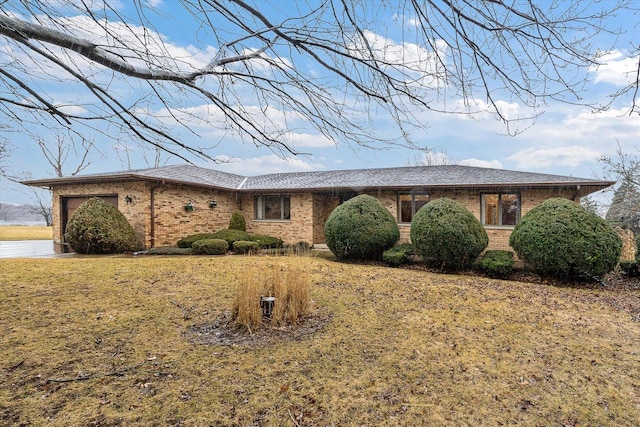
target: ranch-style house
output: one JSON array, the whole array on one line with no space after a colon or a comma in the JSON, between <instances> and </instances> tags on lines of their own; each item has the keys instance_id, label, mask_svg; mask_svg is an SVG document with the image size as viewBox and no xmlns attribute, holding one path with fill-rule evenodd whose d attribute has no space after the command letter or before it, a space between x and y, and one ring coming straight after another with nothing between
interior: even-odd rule
<instances>
[{"instance_id":1,"label":"ranch-style house","mask_svg":"<svg viewBox=\"0 0 640 427\"><path fill-rule=\"evenodd\" d=\"M313 245L325 244L324 225L331 211L344 201L358 194L369 194L376 197L396 217L401 233L401 242L409 241L410 224L413 216L420 207L436 198L447 197L460 202L476 216L485 227L489 236L489 249L509 249L509 235L521 216L546 199L560 197L579 202L580 198L613 185L615 182L545 174L455 165L425 166L283 173L243 176L190 165L177 165L139 170L25 181L27 185L50 188L53 193L53 233L55 243L64 244L64 228L75 209L90 197L101 197L118 208L134 227L140 247L148 248L175 244L181 238L194 233L211 232L227 228L233 211L240 210L244 213L248 232L279 237L286 243L306 242Z\"/></svg>"}]
</instances>

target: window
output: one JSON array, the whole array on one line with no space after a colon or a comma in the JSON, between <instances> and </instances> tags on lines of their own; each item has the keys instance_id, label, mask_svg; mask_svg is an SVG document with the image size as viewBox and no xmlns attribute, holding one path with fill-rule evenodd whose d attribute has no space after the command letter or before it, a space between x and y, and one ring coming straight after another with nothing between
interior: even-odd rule
<instances>
[{"instance_id":1,"label":"window","mask_svg":"<svg viewBox=\"0 0 640 427\"><path fill-rule=\"evenodd\" d=\"M423 206L429 202L429 195L425 193L398 193L399 223L410 223L416 212Z\"/></svg>"},{"instance_id":2,"label":"window","mask_svg":"<svg viewBox=\"0 0 640 427\"><path fill-rule=\"evenodd\" d=\"M261 220L290 220L290 196L271 195L255 196L255 218Z\"/></svg>"},{"instance_id":3,"label":"window","mask_svg":"<svg viewBox=\"0 0 640 427\"><path fill-rule=\"evenodd\" d=\"M505 226L514 226L518 222L520 215L520 199L518 194L499 194L482 194L482 222L484 225Z\"/></svg>"}]
</instances>

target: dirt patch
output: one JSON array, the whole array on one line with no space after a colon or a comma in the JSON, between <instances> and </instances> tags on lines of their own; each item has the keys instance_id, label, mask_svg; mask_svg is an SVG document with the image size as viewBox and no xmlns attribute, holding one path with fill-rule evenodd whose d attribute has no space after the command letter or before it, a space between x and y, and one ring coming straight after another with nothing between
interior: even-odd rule
<instances>
[{"instance_id":1,"label":"dirt patch","mask_svg":"<svg viewBox=\"0 0 640 427\"><path fill-rule=\"evenodd\" d=\"M209 345L240 346L252 348L262 348L285 341L296 341L314 334L321 330L324 326L330 322L332 317L331 313L319 310L315 313L304 317L300 323L295 325L272 326L268 324L255 331L247 331L240 328L232 319L229 311L225 312L212 323L203 324L190 326L185 333L187 338L194 343Z\"/></svg>"}]
</instances>

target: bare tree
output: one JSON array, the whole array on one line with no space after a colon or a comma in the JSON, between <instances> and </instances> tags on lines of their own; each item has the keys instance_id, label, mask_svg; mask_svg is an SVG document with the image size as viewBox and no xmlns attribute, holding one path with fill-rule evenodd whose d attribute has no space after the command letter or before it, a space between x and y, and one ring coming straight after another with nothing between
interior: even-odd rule
<instances>
[{"instance_id":1,"label":"bare tree","mask_svg":"<svg viewBox=\"0 0 640 427\"><path fill-rule=\"evenodd\" d=\"M7 56L0 65L0 113L17 123L25 123L25 112L33 118L26 124L52 122L59 126L90 126L98 119L109 124L108 134L125 133L140 141L182 157L193 154L208 157L208 148L181 141L174 130L182 127L196 132L199 125L242 136L246 140L284 154L297 152L287 135L294 123L306 122L331 141L363 145L409 143L407 127L423 125L413 116L420 112L471 113L482 103L504 122L511 120L501 109L501 102L517 100L535 110L549 101L581 103L588 70L597 65L609 46L596 50L595 37L605 32L618 32L614 20L617 13L633 13L634 1L534 1L402 0L384 3L377 0L330 0L289 4L285 10L276 3L241 0L180 0L181 19L192 19L183 27L200 51L179 53L158 31L158 15L146 0L132 0L134 13L123 14L108 1L46 0L0 1L0 36ZM81 103L59 101L41 88L50 86L51 82L74 83L83 91ZM411 23L413 30L406 27L399 40L372 31L391 17ZM400 130L395 136L385 137L373 126L379 110L388 113ZM132 100L114 87L126 84L141 96ZM631 96L638 87L638 78L623 95Z\"/></svg>"},{"instance_id":2,"label":"bare tree","mask_svg":"<svg viewBox=\"0 0 640 427\"><path fill-rule=\"evenodd\" d=\"M413 159L408 162L409 165L418 166L428 166L449 165L454 163L450 158L446 151L442 146L437 149L429 148L422 148L415 154Z\"/></svg>"},{"instance_id":3,"label":"bare tree","mask_svg":"<svg viewBox=\"0 0 640 427\"><path fill-rule=\"evenodd\" d=\"M617 141L617 146L618 146L615 157L602 157L600 160L604 165L606 173L622 183L627 183L640 189L640 149L636 148L637 154L633 153L626 153L623 151L619 141Z\"/></svg>"},{"instance_id":4,"label":"bare tree","mask_svg":"<svg viewBox=\"0 0 640 427\"><path fill-rule=\"evenodd\" d=\"M58 133L56 135L55 147L50 147L51 143L43 138L39 137L37 143L46 160L53 169L56 177L61 177L68 175L74 176L92 164L88 157L93 150L93 142L83 138L79 145L73 141L69 142L62 134ZM71 153L74 154L75 166L71 173L65 174L63 170Z\"/></svg>"},{"instance_id":5,"label":"bare tree","mask_svg":"<svg viewBox=\"0 0 640 427\"><path fill-rule=\"evenodd\" d=\"M81 136L71 134L67 136L57 133L55 144L51 144L45 139L38 137L36 142L45 159L52 168L56 177L73 176L85 169L91 164L90 156L95 150L93 143ZM43 218L47 226L52 224L51 191L28 187L31 196L35 203L27 206L28 211ZM9 153L12 148L7 139L1 139L0 144L0 175L6 179L18 183L32 178L30 172L18 172L10 165L6 165L6 160L3 156L5 152ZM69 154L73 154L72 158L74 165L68 173L66 169L69 165ZM74 136L81 138L80 142L75 141Z\"/></svg>"},{"instance_id":6,"label":"bare tree","mask_svg":"<svg viewBox=\"0 0 640 427\"><path fill-rule=\"evenodd\" d=\"M616 157L604 157L600 160L604 163L606 171L619 182L615 189L612 202L606 215L606 219L615 223L623 228L632 230L637 238L640 236L640 157L636 154L623 152L619 142Z\"/></svg>"}]
</instances>

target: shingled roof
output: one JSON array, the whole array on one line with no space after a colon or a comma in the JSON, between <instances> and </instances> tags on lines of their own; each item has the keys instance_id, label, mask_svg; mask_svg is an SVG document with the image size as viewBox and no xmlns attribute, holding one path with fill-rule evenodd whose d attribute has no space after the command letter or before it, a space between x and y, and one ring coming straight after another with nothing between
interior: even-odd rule
<instances>
[{"instance_id":1,"label":"shingled roof","mask_svg":"<svg viewBox=\"0 0 640 427\"><path fill-rule=\"evenodd\" d=\"M66 184L134 180L145 180L239 191L270 191L343 190L423 188L431 188L442 187L446 188L521 187L578 186L593 187L594 191L613 185L613 181L604 181L556 175L455 165L433 166L414 166L390 168L379 168L266 174L247 177L243 176L190 165L176 165L148 169L58 178L25 181L24 184L35 186L53 186Z\"/></svg>"}]
</instances>

